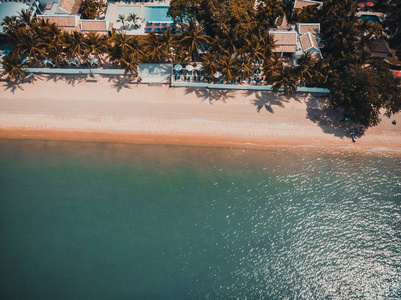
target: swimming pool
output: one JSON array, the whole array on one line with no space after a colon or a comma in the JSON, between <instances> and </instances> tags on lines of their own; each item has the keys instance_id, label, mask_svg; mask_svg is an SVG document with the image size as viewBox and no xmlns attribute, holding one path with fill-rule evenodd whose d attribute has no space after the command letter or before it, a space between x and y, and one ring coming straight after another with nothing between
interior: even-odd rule
<instances>
[{"instance_id":1,"label":"swimming pool","mask_svg":"<svg viewBox=\"0 0 401 300\"><path fill-rule=\"evenodd\" d=\"M115 14L116 21L117 20L119 15L124 15L125 17L129 17L127 16L132 13L136 15L137 17L141 17L141 7L137 6L119 6L118 9L117 14Z\"/></svg>"},{"instance_id":2,"label":"swimming pool","mask_svg":"<svg viewBox=\"0 0 401 300\"><path fill-rule=\"evenodd\" d=\"M361 15L360 18L362 21L367 20L372 22L379 23L380 21L380 19L375 15Z\"/></svg>"},{"instance_id":3,"label":"swimming pool","mask_svg":"<svg viewBox=\"0 0 401 300\"><path fill-rule=\"evenodd\" d=\"M156 22L154 21L163 22L170 22L174 21L171 18L167 16L168 9L167 5L166 7L160 7L144 6L142 12L142 19L144 19L147 21L151 21Z\"/></svg>"}]
</instances>

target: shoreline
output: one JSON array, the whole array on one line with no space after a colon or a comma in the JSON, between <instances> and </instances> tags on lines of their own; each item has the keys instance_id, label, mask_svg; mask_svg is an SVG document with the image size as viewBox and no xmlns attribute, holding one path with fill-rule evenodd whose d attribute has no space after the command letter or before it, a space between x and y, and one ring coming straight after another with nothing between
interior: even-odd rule
<instances>
[{"instance_id":1,"label":"shoreline","mask_svg":"<svg viewBox=\"0 0 401 300\"><path fill-rule=\"evenodd\" d=\"M401 125L401 115L383 119L380 125L369 129L353 144L346 131L353 125L341 121L342 113L329 107L327 96L304 94L296 94L290 97L261 91L212 90L205 88L183 88L160 86L137 85L124 82L119 78L100 78L99 83L90 83L74 78L70 80L43 76L35 79L33 83L16 84L0 82L0 139L58 140L63 141L127 143L127 144L170 145L248 149L290 148L309 151L344 151L354 153L367 153L371 155L388 155L401 157L401 127L392 125L390 121L395 120Z\"/></svg>"},{"instance_id":2,"label":"shoreline","mask_svg":"<svg viewBox=\"0 0 401 300\"><path fill-rule=\"evenodd\" d=\"M218 148L252 150L259 150L264 151L282 149L306 152L320 152L329 153L340 152L357 155L378 156L389 156L401 158L401 148L397 146L388 146L383 147L378 145L364 146L355 147L352 143L350 146L347 142L335 145L327 143L323 143L318 145L310 143L312 141L299 140L284 142L272 139L268 140L249 140L242 138L225 138L217 136L189 136L169 134L124 134L116 132L87 132L43 130L8 130L0 129L0 139L5 140L26 140L49 141L77 142L84 143L113 143L118 144L151 145L180 146L193 147Z\"/></svg>"}]
</instances>

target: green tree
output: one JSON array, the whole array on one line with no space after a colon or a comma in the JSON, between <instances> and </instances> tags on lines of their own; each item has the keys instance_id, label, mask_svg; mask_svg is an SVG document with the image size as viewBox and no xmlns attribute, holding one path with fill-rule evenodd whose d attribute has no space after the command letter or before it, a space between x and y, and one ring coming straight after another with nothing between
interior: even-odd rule
<instances>
[{"instance_id":1,"label":"green tree","mask_svg":"<svg viewBox=\"0 0 401 300\"><path fill-rule=\"evenodd\" d=\"M277 92L280 90L282 90L285 96L286 95L294 94L297 88L296 84L297 80L297 78L294 73L292 68L288 66L284 66L284 67L279 69L277 73L278 74L274 76L272 88L273 92Z\"/></svg>"},{"instance_id":2,"label":"green tree","mask_svg":"<svg viewBox=\"0 0 401 300\"><path fill-rule=\"evenodd\" d=\"M349 115L351 119L365 126L376 126L380 121L380 110L385 108L385 116L389 117L401 110L401 80L393 76L388 67L384 62L377 60L373 60L369 66L350 63L335 71L329 80L329 86L333 101L342 106Z\"/></svg>"},{"instance_id":3,"label":"green tree","mask_svg":"<svg viewBox=\"0 0 401 300\"><path fill-rule=\"evenodd\" d=\"M226 53L220 60L218 64L218 68L221 72L224 78L228 81L232 80L236 75L237 68L235 64L235 60L234 59L230 53Z\"/></svg>"},{"instance_id":4,"label":"green tree","mask_svg":"<svg viewBox=\"0 0 401 300\"><path fill-rule=\"evenodd\" d=\"M313 60L311 52L305 52L297 61L297 65L294 69L294 73L297 78L299 79L301 87L302 86L304 86L306 81L311 80L313 76L313 70L314 60Z\"/></svg>"},{"instance_id":5,"label":"green tree","mask_svg":"<svg viewBox=\"0 0 401 300\"><path fill-rule=\"evenodd\" d=\"M82 18L85 19L95 19L99 18L101 14L104 14L107 6L106 5L102 0L83 0L80 7L80 13Z\"/></svg>"},{"instance_id":6,"label":"green tree","mask_svg":"<svg viewBox=\"0 0 401 300\"><path fill-rule=\"evenodd\" d=\"M12 80L21 78L25 78L25 75L22 69L28 67L28 64L21 63L20 59L16 51L12 51L11 53L4 56L2 61L0 62L3 64L4 70L2 73L4 75L8 74L9 75L9 79Z\"/></svg>"},{"instance_id":7,"label":"green tree","mask_svg":"<svg viewBox=\"0 0 401 300\"><path fill-rule=\"evenodd\" d=\"M164 62L165 57L163 55L165 52L163 48L163 44L160 36L153 32L150 32L146 37L145 45L145 49L149 61L159 63Z\"/></svg>"},{"instance_id":8,"label":"green tree","mask_svg":"<svg viewBox=\"0 0 401 300\"><path fill-rule=\"evenodd\" d=\"M205 35L204 31L203 22L197 23L195 19L193 19L187 24L182 24L183 30L181 38L179 42L182 47L188 51L188 53L194 60L196 63L199 56L199 51L204 51L209 43L210 38L206 35Z\"/></svg>"}]
</instances>

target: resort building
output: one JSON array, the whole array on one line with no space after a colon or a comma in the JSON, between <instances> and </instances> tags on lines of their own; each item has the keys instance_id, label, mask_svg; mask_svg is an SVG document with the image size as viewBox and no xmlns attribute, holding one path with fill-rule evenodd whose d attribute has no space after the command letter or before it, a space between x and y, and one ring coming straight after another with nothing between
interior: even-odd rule
<instances>
[{"instance_id":1,"label":"resort building","mask_svg":"<svg viewBox=\"0 0 401 300\"><path fill-rule=\"evenodd\" d=\"M74 15L78 14L82 0L62 0L58 1L50 0L41 0L41 4L45 6L43 12L44 15L52 15L63 14Z\"/></svg>"},{"instance_id":2,"label":"resort building","mask_svg":"<svg viewBox=\"0 0 401 300\"><path fill-rule=\"evenodd\" d=\"M298 9L302 9L308 6L317 5L318 5L318 8L321 9L323 5L323 2L310 0L295 0L293 8L293 10Z\"/></svg>"},{"instance_id":3,"label":"resort building","mask_svg":"<svg viewBox=\"0 0 401 300\"><path fill-rule=\"evenodd\" d=\"M39 15L38 18L44 19L49 21L49 23L54 23L61 29L68 32L79 31L81 30L80 24L81 20L79 15Z\"/></svg>"},{"instance_id":4,"label":"resort building","mask_svg":"<svg viewBox=\"0 0 401 300\"><path fill-rule=\"evenodd\" d=\"M388 43L388 42L382 39L379 39L376 44L371 48L372 56L378 58L392 58L393 56L392 52Z\"/></svg>"},{"instance_id":5,"label":"resort building","mask_svg":"<svg viewBox=\"0 0 401 300\"><path fill-rule=\"evenodd\" d=\"M313 57L317 58L322 58L319 43L321 42L320 33L320 23L299 23L294 26L288 26L287 29L279 28L274 29L270 29L269 32L273 37L276 43L276 47L272 52L281 53L281 57L287 57L291 59L294 57L298 58L302 56L305 52L311 52Z\"/></svg>"},{"instance_id":6,"label":"resort building","mask_svg":"<svg viewBox=\"0 0 401 300\"><path fill-rule=\"evenodd\" d=\"M32 14L40 13L40 4L39 2L35 0L21 1L7 1L1 0L0 3L0 23L2 22L5 17L9 17L18 16L19 12L21 12L21 10L27 10L31 11ZM0 34L5 34L3 28L3 26L0 26Z\"/></svg>"}]
</instances>

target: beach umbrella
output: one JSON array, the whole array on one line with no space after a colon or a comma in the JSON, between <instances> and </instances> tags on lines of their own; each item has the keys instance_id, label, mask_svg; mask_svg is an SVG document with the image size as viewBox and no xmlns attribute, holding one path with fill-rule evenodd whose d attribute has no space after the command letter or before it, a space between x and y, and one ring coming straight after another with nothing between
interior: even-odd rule
<instances>
[{"instance_id":1,"label":"beach umbrella","mask_svg":"<svg viewBox=\"0 0 401 300\"><path fill-rule=\"evenodd\" d=\"M359 2L358 7L363 8L366 6L362 3L360 3Z\"/></svg>"},{"instance_id":2,"label":"beach umbrella","mask_svg":"<svg viewBox=\"0 0 401 300\"><path fill-rule=\"evenodd\" d=\"M394 76L399 77L401 77L401 71L395 70L392 72Z\"/></svg>"},{"instance_id":3,"label":"beach umbrella","mask_svg":"<svg viewBox=\"0 0 401 300\"><path fill-rule=\"evenodd\" d=\"M218 71L214 73L214 77L216 78L220 78L222 74Z\"/></svg>"},{"instance_id":4,"label":"beach umbrella","mask_svg":"<svg viewBox=\"0 0 401 300\"><path fill-rule=\"evenodd\" d=\"M375 4L371 2L367 2L366 5L369 7L373 7L374 5Z\"/></svg>"},{"instance_id":5,"label":"beach umbrella","mask_svg":"<svg viewBox=\"0 0 401 300\"><path fill-rule=\"evenodd\" d=\"M51 59L46 59L48 58L44 59L43 64L44 62L44 64L46 67L48 63L49 64L54 67L54 65Z\"/></svg>"},{"instance_id":6,"label":"beach umbrella","mask_svg":"<svg viewBox=\"0 0 401 300\"><path fill-rule=\"evenodd\" d=\"M199 71L203 70L203 65L202 64L198 64L197 66L196 64L196 70Z\"/></svg>"},{"instance_id":7,"label":"beach umbrella","mask_svg":"<svg viewBox=\"0 0 401 300\"><path fill-rule=\"evenodd\" d=\"M91 63L91 66L95 65L99 65L98 59L95 57L94 56L91 60L90 65Z\"/></svg>"},{"instance_id":8,"label":"beach umbrella","mask_svg":"<svg viewBox=\"0 0 401 300\"><path fill-rule=\"evenodd\" d=\"M178 64L177 63L174 67L174 70L178 71L182 70L182 65Z\"/></svg>"},{"instance_id":9,"label":"beach umbrella","mask_svg":"<svg viewBox=\"0 0 401 300\"><path fill-rule=\"evenodd\" d=\"M190 72L191 71L195 68L191 65L187 65L185 68L186 70Z\"/></svg>"},{"instance_id":10,"label":"beach umbrella","mask_svg":"<svg viewBox=\"0 0 401 300\"><path fill-rule=\"evenodd\" d=\"M71 66L71 65L78 66L78 61L74 59L72 59L67 63Z\"/></svg>"}]
</instances>

